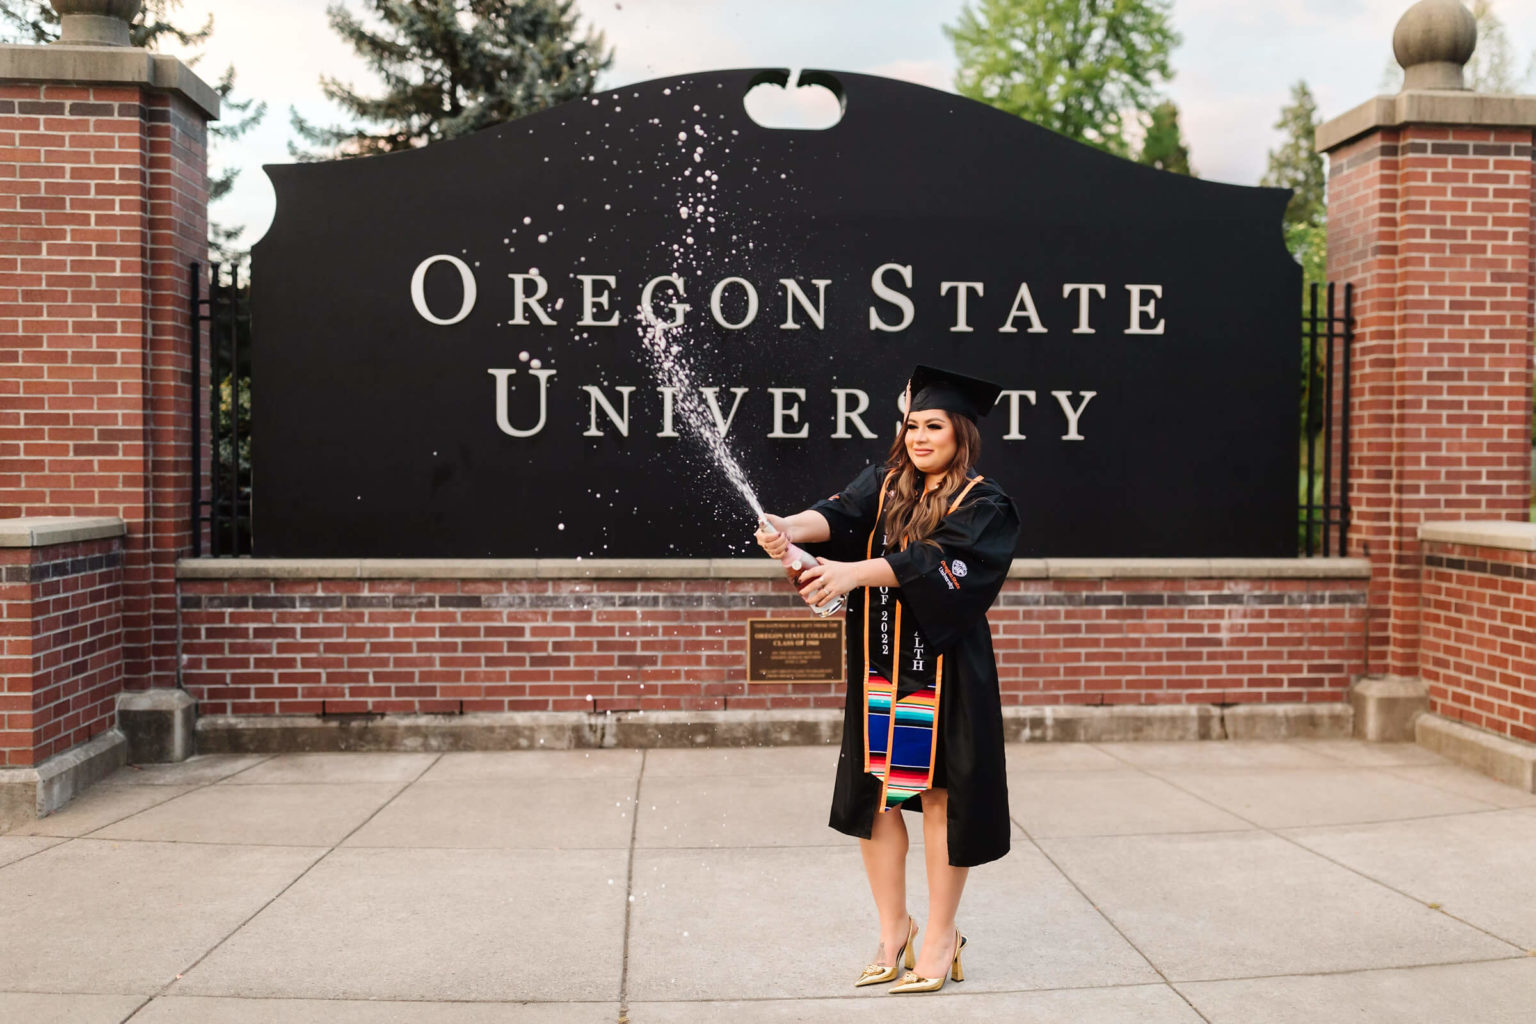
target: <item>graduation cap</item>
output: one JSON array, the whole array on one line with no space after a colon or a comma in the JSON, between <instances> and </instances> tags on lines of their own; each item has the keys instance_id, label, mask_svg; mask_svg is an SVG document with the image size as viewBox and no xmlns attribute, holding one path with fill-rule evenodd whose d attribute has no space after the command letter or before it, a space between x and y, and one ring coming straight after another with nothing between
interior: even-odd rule
<instances>
[{"instance_id":1,"label":"graduation cap","mask_svg":"<svg viewBox=\"0 0 1536 1024\"><path fill-rule=\"evenodd\" d=\"M965 416L973 421L984 415L992 408L1003 389L999 384L945 370L918 364L910 377L912 397L909 411L936 409Z\"/></svg>"}]
</instances>

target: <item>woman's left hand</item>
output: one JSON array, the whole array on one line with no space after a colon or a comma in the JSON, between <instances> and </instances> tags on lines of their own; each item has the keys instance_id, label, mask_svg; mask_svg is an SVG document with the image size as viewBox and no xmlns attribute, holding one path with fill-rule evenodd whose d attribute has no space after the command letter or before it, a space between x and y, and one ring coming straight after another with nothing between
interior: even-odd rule
<instances>
[{"instance_id":1,"label":"woman's left hand","mask_svg":"<svg viewBox=\"0 0 1536 1024\"><path fill-rule=\"evenodd\" d=\"M800 594L809 605L816 607L839 595L847 593L861 585L854 563L832 561L819 557L816 565L802 573L799 581L801 585Z\"/></svg>"}]
</instances>

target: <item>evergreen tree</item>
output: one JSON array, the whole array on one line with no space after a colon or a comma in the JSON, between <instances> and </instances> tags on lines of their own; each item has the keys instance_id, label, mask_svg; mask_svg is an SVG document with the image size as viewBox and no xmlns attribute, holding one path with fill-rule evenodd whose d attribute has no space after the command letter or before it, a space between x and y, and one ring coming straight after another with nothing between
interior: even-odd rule
<instances>
[{"instance_id":1,"label":"evergreen tree","mask_svg":"<svg viewBox=\"0 0 1536 1024\"><path fill-rule=\"evenodd\" d=\"M171 40L185 47L201 47L211 36L215 24L211 14L199 29L184 28L170 19L182 7L182 0L147 0L130 25L131 44L153 50ZM0 39L41 44L53 42L60 34L59 15L46 0L0 0ZM213 86L221 98L221 120L209 123L212 143L239 138L258 124L266 114L266 104L253 98L237 99L234 91L235 69L231 64ZM235 246L243 228L226 226L209 219L210 258L231 263L241 257ZM240 168L226 168L221 171L210 170L210 204L229 194L240 172ZM201 55L193 55L186 63L196 66Z\"/></svg>"},{"instance_id":2,"label":"evergreen tree","mask_svg":"<svg viewBox=\"0 0 1536 1024\"><path fill-rule=\"evenodd\" d=\"M944 27L958 57L956 91L1078 140L1124 157L1129 154L1125 119L1143 119L1157 103L1157 86L1173 77L1169 53L1181 42L1170 21L1171 0L974 0L963 7L956 25Z\"/></svg>"},{"instance_id":3,"label":"evergreen tree","mask_svg":"<svg viewBox=\"0 0 1536 1024\"><path fill-rule=\"evenodd\" d=\"M1283 136L1281 145L1268 153L1268 168L1260 181L1260 185L1293 188L1295 192L1284 215L1287 227L1322 223L1326 201L1323 156L1315 150L1315 133L1320 122L1316 102L1304 79L1292 87L1290 104L1282 108L1280 116L1274 126Z\"/></svg>"},{"instance_id":4,"label":"evergreen tree","mask_svg":"<svg viewBox=\"0 0 1536 1024\"><path fill-rule=\"evenodd\" d=\"M331 77L321 76L322 91L365 127L317 126L290 109L294 131L319 152L306 152L290 144L291 153L300 159L377 154L407 149L458 136L593 93L597 75L613 63L600 33L578 37L574 0L364 0L378 26L372 28L338 2L327 9L331 27L351 45L383 82L382 95L367 95Z\"/></svg>"},{"instance_id":5,"label":"evergreen tree","mask_svg":"<svg viewBox=\"0 0 1536 1024\"><path fill-rule=\"evenodd\" d=\"M1178 107L1170 100L1165 100L1152 110L1150 124L1143 139L1141 151L1137 159L1139 163L1175 173L1196 176L1189 162L1189 151L1180 129Z\"/></svg>"}]
</instances>

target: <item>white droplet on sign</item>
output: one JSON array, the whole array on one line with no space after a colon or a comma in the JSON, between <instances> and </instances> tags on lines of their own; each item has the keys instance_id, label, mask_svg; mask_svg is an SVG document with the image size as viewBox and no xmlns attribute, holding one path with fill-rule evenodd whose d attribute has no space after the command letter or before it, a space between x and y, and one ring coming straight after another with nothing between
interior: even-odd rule
<instances>
[{"instance_id":1,"label":"white droplet on sign","mask_svg":"<svg viewBox=\"0 0 1536 1024\"><path fill-rule=\"evenodd\" d=\"M520 351L518 355L518 359L523 362L527 362L529 360L530 356L529 352L525 351Z\"/></svg>"},{"instance_id":2,"label":"white droplet on sign","mask_svg":"<svg viewBox=\"0 0 1536 1024\"><path fill-rule=\"evenodd\" d=\"M523 224L526 225L531 224L531 216L525 216L523 219Z\"/></svg>"},{"instance_id":3,"label":"white droplet on sign","mask_svg":"<svg viewBox=\"0 0 1536 1024\"><path fill-rule=\"evenodd\" d=\"M538 359L532 359L529 364L531 369L540 369L542 365L541 361Z\"/></svg>"}]
</instances>

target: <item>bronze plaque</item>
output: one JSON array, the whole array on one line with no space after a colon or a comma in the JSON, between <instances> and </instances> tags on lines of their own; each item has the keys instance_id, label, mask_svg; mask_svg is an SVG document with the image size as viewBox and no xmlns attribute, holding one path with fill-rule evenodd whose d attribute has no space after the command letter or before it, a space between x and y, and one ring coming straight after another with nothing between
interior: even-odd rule
<instances>
[{"instance_id":1,"label":"bronze plaque","mask_svg":"<svg viewBox=\"0 0 1536 1024\"><path fill-rule=\"evenodd\" d=\"M748 683L841 683L844 677L845 622L841 616L833 619L800 618L754 619L748 621Z\"/></svg>"}]
</instances>

